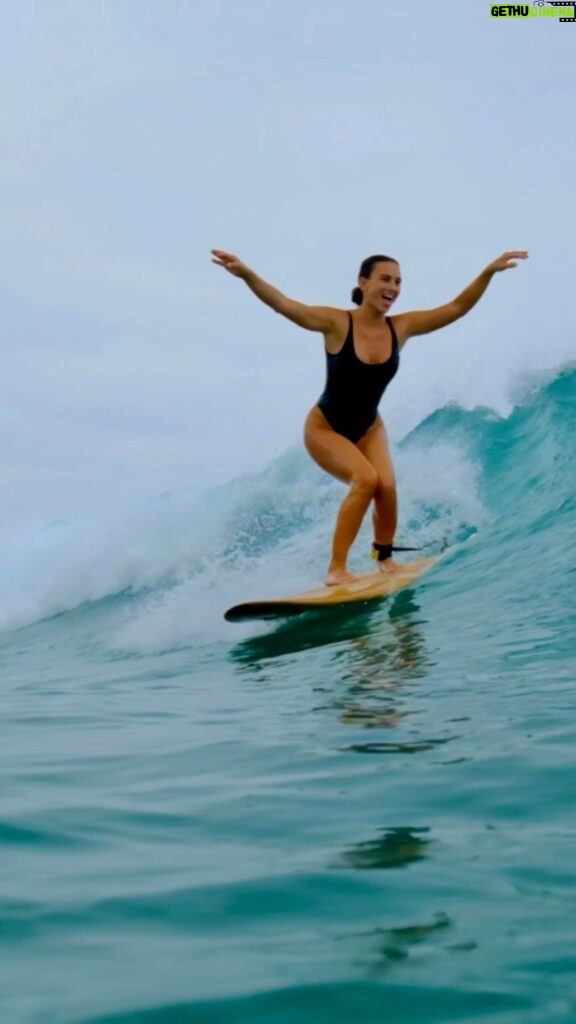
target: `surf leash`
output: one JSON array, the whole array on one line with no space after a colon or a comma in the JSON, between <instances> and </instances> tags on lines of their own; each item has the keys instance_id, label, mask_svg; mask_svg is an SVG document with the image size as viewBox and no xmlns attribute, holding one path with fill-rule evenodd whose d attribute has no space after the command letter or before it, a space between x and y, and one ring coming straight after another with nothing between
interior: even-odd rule
<instances>
[{"instance_id":1,"label":"surf leash","mask_svg":"<svg viewBox=\"0 0 576 1024\"><path fill-rule=\"evenodd\" d=\"M388 545L384 545L374 542L372 545L371 558L380 562L392 557L392 552L403 551L419 551L423 549L419 547L411 547Z\"/></svg>"}]
</instances>

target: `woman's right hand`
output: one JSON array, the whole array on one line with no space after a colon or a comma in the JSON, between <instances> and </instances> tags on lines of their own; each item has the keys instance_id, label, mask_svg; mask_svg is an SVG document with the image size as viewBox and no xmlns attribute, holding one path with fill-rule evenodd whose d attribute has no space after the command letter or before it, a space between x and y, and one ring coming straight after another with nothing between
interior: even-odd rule
<instances>
[{"instance_id":1,"label":"woman's right hand","mask_svg":"<svg viewBox=\"0 0 576 1024\"><path fill-rule=\"evenodd\" d=\"M221 266L234 276L245 279L249 272L249 268L236 256L220 249L212 249L211 252L213 257L212 262L219 266Z\"/></svg>"}]
</instances>

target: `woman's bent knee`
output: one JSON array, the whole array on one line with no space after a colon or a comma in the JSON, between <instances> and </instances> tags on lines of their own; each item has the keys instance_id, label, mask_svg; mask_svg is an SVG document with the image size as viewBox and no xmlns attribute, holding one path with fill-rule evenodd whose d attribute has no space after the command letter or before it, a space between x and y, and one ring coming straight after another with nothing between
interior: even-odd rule
<instances>
[{"instance_id":1,"label":"woman's bent knee","mask_svg":"<svg viewBox=\"0 0 576 1024\"><path fill-rule=\"evenodd\" d=\"M361 473L354 475L351 485L351 490L357 494L371 499L375 494L377 490L379 481L376 471L370 472L367 468Z\"/></svg>"},{"instance_id":2,"label":"woman's bent knee","mask_svg":"<svg viewBox=\"0 0 576 1024\"><path fill-rule=\"evenodd\" d=\"M396 486L395 481L383 481L379 479L375 494L375 499L379 501L388 501L395 497L396 493Z\"/></svg>"}]
</instances>

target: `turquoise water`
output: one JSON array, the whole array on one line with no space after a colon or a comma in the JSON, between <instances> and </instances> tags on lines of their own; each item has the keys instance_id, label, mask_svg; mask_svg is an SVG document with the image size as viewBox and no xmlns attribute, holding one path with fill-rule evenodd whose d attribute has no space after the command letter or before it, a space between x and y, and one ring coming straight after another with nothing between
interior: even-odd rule
<instances>
[{"instance_id":1,"label":"turquoise water","mask_svg":"<svg viewBox=\"0 0 576 1024\"><path fill-rule=\"evenodd\" d=\"M342 492L294 450L261 473L204 495L166 495L131 509L112 509L88 523L56 523L3 538L0 594L2 723L0 1019L11 1024L141 1024L292 1022L523 1022L543 1024L576 1020L576 640L575 485L576 369L569 367L527 387L506 419L489 410L440 409L399 445L396 454L402 502L402 539L448 551L422 584L390 601L273 624L227 625L221 615L233 601L313 585L323 571L334 510ZM367 531L355 551L357 567L366 567Z\"/></svg>"}]
</instances>

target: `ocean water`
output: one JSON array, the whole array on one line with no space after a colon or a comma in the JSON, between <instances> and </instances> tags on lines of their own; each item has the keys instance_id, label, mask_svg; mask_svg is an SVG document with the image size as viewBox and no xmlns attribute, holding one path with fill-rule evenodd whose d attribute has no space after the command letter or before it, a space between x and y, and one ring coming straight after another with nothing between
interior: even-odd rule
<instances>
[{"instance_id":1,"label":"ocean water","mask_svg":"<svg viewBox=\"0 0 576 1024\"><path fill-rule=\"evenodd\" d=\"M9 1024L258 1024L342 1022L544 1024L576 1020L576 367L566 366L526 383L506 417L488 409L439 408L395 447L402 511L398 540L446 553L420 585L382 602L273 623L227 624L222 612L235 601L313 586L322 575L341 487L318 472L301 450L290 450L261 473L203 493L189 489L99 511L91 520L51 522L0 537L0 764L0 1020ZM353 568L367 568L368 525L354 548Z\"/></svg>"}]
</instances>

